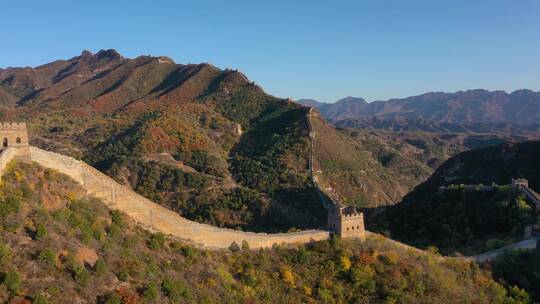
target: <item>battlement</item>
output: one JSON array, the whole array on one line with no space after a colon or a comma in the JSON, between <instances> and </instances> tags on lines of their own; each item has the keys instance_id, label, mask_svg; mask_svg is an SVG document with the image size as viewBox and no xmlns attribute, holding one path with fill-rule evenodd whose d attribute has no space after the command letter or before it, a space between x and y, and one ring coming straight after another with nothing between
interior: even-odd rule
<instances>
[{"instance_id":1,"label":"battlement","mask_svg":"<svg viewBox=\"0 0 540 304\"><path fill-rule=\"evenodd\" d=\"M0 122L0 131L3 130L18 130L25 131L27 130L26 123L5 122Z\"/></svg>"},{"instance_id":2,"label":"battlement","mask_svg":"<svg viewBox=\"0 0 540 304\"><path fill-rule=\"evenodd\" d=\"M29 144L26 123L2 122L0 122L0 150L9 147L28 147Z\"/></svg>"},{"instance_id":3,"label":"battlement","mask_svg":"<svg viewBox=\"0 0 540 304\"><path fill-rule=\"evenodd\" d=\"M337 205L328 212L328 229L334 234L342 238L354 238L365 239L364 217L362 212L358 212L355 207L349 206L341 206Z\"/></svg>"},{"instance_id":4,"label":"battlement","mask_svg":"<svg viewBox=\"0 0 540 304\"><path fill-rule=\"evenodd\" d=\"M363 213L361 212L356 212L358 213L350 214L346 214L342 215L343 218L347 218L351 219L358 218L363 218Z\"/></svg>"},{"instance_id":5,"label":"battlement","mask_svg":"<svg viewBox=\"0 0 540 304\"><path fill-rule=\"evenodd\" d=\"M516 179L512 179L511 182L513 188L516 189L520 187L528 187L528 180L524 178L518 178Z\"/></svg>"}]
</instances>

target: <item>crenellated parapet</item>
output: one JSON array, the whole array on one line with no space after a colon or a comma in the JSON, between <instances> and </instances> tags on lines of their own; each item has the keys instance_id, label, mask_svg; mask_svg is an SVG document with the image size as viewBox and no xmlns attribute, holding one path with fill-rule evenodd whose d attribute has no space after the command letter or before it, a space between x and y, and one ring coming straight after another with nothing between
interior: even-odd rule
<instances>
[{"instance_id":1,"label":"crenellated parapet","mask_svg":"<svg viewBox=\"0 0 540 304\"><path fill-rule=\"evenodd\" d=\"M355 207L350 206L346 206L336 205L333 209L328 211L328 228L333 234L338 236L342 238L354 238L365 239L365 234L364 217L362 212L358 212Z\"/></svg>"},{"instance_id":2,"label":"crenellated parapet","mask_svg":"<svg viewBox=\"0 0 540 304\"><path fill-rule=\"evenodd\" d=\"M26 123L22 122L18 123L14 122L0 122L0 150L10 147L18 148L23 149L28 149L29 143Z\"/></svg>"},{"instance_id":3,"label":"crenellated parapet","mask_svg":"<svg viewBox=\"0 0 540 304\"><path fill-rule=\"evenodd\" d=\"M25 131L27 130L26 123L22 122L16 123L18 122L0 122L0 130L18 130Z\"/></svg>"}]
</instances>

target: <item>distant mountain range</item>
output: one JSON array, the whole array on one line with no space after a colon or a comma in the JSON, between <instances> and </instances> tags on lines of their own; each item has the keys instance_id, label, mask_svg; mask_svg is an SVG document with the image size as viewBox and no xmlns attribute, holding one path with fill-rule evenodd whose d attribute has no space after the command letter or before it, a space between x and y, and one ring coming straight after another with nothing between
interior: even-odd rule
<instances>
[{"instance_id":1,"label":"distant mountain range","mask_svg":"<svg viewBox=\"0 0 540 304\"><path fill-rule=\"evenodd\" d=\"M432 92L401 99L392 99L385 101L376 101L368 103L362 98L347 97L334 103L323 103L310 99L300 99L299 103L317 108L324 117L338 125L354 127L371 127L398 131L403 130L417 130L441 132L456 131L480 131L493 128L505 130L517 124L521 129L524 125L538 131L540 118L540 92L523 89L508 93L504 91L490 91L478 89L474 90L460 91L454 93Z\"/></svg>"}]
</instances>

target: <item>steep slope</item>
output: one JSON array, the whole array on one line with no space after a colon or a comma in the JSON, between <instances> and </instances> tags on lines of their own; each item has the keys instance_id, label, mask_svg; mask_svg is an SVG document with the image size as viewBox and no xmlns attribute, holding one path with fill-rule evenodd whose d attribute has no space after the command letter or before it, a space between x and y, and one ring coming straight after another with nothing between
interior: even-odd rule
<instances>
[{"instance_id":1,"label":"steep slope","mask_svg":"<svg viewBox=\"0 0 540 304\"><path fill-rule=\"evenodd\" d=\"M0 90L0 105L5 106L13 106L17 99L16 97L8 93L1 89Z\"/></svg>"},{"instance_id":2,"label":"steep slope","mask_svg":"<svg viewBox=\"0 0 540 304\"><path fill-rule=\"evenodd\" d=\"M463 152L443 163L428 180L418 186L398 204L389 208L381 215L377 216L374 222L386 227L392 236L421 246L436 245L446 252L458 251L465 254L482 251L485 245L490 246L495 243L513 242L522 236L525 225L536 224L539 219L539 211L521 197L508 186L512 178L523 177L528 178L532 189L539 189L540 167L538 163L540 155L540 141L515 144L506 144ZM503 185L495 188L469 187L464 185L491 185L492 183Z\"/></svg>"},{"instance_id":3,"label":"steep slope","mask_svg":"<svg viewBox=\"0 0 540 304\"><path fill-rule=\"evenodd\" d=\"M107 210L98 200L84 196L75 182L62 175L35 165L14 164L4 176L0 191L0 262L1 269L0 301L14 303L174 303L257 303L280 302L294 303L315 302L373 302L432 303L447 298L449 303L507 303L527 294L520 290L507 290L491 279L489 271L468 262L443 261L433 256L422 258L401 249L386 245L375 239L360 245L355 242L318 242L299 248L278 246L274 249L254 251L234 247L230 252L209 252L200 250L166 236L145 231L120 213Z\"/></svg>"},{"instance_id":4,"label":"steep slope","mask_svg":"<svg viewBox=\"0 0 540 304\"><path fill-rule=\"evenodd\" d=\"M308 162L308 130L305 115L306 109L290 101L270 96L238 71L222 70L208 64L175 64L170 58L142 56L132 59L122 57L113 50L103 50L95 54L85 51L81 55L66 61L59 61L35 68L1 70L0 81L9 92L20 92L15 105L4 113L5 119L24 120L29 123L32 144L83 159L143 195L170 208L191 219L224 227L273 232L299 228L323 228L325 221L325 211L317 197L309 177Z\"/></svg>"},{"instance_id":5,"label":"steep slope","mask_svg":"<svg viewBox=\"0 0 540 304\"><path fill-rule=\"evenodd\" d=\"M518 251L509 253L496 261L493 265L493 273L496 278L506 286L519 286L527 290L530 294L533 301L540 302L540 253L537 249L536 251L526 251L522 252Z\"/></svg>"},{"instance_id":6,"label":"steep slope","mask_svg":"<svg viewBox=\"0 0 540 304\"><path fill-rule=\"evenodd\" d=\"M540 138L540 134L520 135L449 133L411 132L396 132L372 129L361 129L339 128L335 129L314 115L314 126L318 129L315 140L317 144L315 151L315 169L322 171L322 183L331 191L341 196L341 200L358 206L369 207L391 204L399 201L416 186L428 179L435 169L448 159L458 153L472 149L497 145L502 143L527 140Z\"/></svg>"},{"instance_id":7,"label":"steep slope","mask_svg":"<svg viewBox=\"0 0 540 304\"><path fill-rule=\"evenodd\" d=\"M313 112L312 123L315 134L314 157L314 170L319 177L319 184L329 193L337 197L339 201L360 207L372 207L390 204L397 202L411 189L418 183L418 179L426 178L429 174L429 168L419 163L400 163L395 166L380 161L375 153L364 143L357 141L346 132L338 132L321 118L317 112Z\"/></svg>"},{"instance_id":8,"label":"steep slope","mask_svg":"<svg viewBox=\"0 0 540 304\"><path fill-rule=\"evenodd\" d=\"M420 185L405 198L408 199L418 199L430 195L438 190L439 186L444 186L452 184L489 184L494 183L502 185L509 184L512 178L523 177L529 179L529 185L534 189L540 189L540 141L533 141L521 143L506 143L501 145L468 151L459 154L451 158L441 165L426 182Z\"/></svg>"},{"instance_id":9,"label":"steep slope","mask_svg":"<svg viewBox=\"0 0 540 304\"><path fill-rule=\"evenodd\" d=\"M524 229L527 225L536 224L540 219L540 213L507 185L490 190L474 189L467 189L462 186L457 185L448 190L438 192L422 200L402 202L386 210L387 223L392 236L408 243L421 247L436 246L445 254L457 254L470 255L479 253L516 242L522 240Z\"/></svg>"}]
</instances>

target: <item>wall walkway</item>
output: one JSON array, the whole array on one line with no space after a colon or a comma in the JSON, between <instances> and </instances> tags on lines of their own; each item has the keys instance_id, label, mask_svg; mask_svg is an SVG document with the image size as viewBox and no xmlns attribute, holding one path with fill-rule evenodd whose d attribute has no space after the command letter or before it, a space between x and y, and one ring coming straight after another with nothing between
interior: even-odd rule
<instances>
[{"instance_id":1,"label":"wall walkway","mask_svg":"<svg viewBox=\"0 0 540 304\"><path fill-rule=\"evenodd\" d=\"M209 249L221 249L228 248L234 241L240 246L244 240L249 244L250 248L266 248L276 244L306 243L329 238L329 232L320 230L308 230L299 232L271 234L246 232L216 227L187 220L176 213L143 197L82 161L63 155L47 151L34 147L30 147L30 153L31 159L44 167L56 170L71 177L85 188L88 194L99 198L110 208L122 211L146 229L171 235L194 243ZM533 249L540 238L533 238L505 247L462 259L484 262L494 259L508 250L523 249ZM10 147L3 150L0 154L0 177L2 176L7 165L14 159L27 158L28 150ZM426 254L426 252L368 231L365 232L368 237L379 237L384 239L392 245L420 254Z\"/></svg>"},{"instance_id":2,"label":"wall walkway","mask_svg":"<svg viewBox=\"0 0 540 304\"><path fill-rule=\"evenodd\" d=\"M528 187L519 187L520 190L523 195L538 208L540 208L540 199L539 195L534 192L533 190Z\"/></svg>"}]
</instances>

